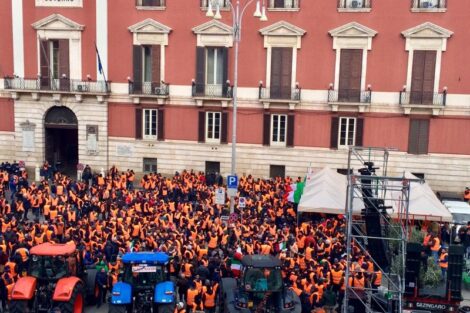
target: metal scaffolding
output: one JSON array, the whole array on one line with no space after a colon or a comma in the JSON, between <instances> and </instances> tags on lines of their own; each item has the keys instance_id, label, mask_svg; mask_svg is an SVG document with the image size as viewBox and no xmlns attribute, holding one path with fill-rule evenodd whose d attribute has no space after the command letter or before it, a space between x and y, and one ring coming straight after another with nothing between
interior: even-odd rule
<instances>
[{"instance_id":1,"label":"metal scaffolding","mask_svg":"<svg viewBox=\"0 0 470 313\"><path fill-rule=\"evenodd\" d=\"M346 205L347 227L347 267L345 271L345 294L342 313L353 313L352 307L356 308L355 313L369 313L384 312L391 313L402 312L402 296L404 292L404 273L406 254L406 247L409 223L408 212L410 189L410 182L419 180L410 180L403 177L391 177L387 175L389 153L391 149L381 148L351 147L348 156L348 196ZM357 254L369 255L375 269L379 269L382 273L382 279L381 286L377 288L370 286L354 286L354 277L359 269L355 258ZM370 225L371 221L379 221L380 225Z\"/></svg>"}]
</instances>

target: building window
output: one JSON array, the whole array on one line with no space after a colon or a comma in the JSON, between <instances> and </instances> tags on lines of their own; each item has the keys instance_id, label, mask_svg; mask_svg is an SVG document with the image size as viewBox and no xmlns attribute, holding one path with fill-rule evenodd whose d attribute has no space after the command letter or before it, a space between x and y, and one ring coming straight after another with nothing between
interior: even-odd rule
<instances>
[{"instance_id":1,"label":"building window","mask_svg":"<svg viewBox=\"0 0 470 313\"><path fill-rule=\"evenodd\" d=\"M69 87L70 81L67 80L70 78L69 45L69 39L59 39L57 40L48 40L40 41L40 62L41 84L41 89L58 89L63 91L67 91Z\"/></svg>"},{"instance_id":2,"label":"building window","mask_svg":"<svg viewBox=\"0 0 470 313\"><path fill-rule=\"evenodd\" d=\"M271 117L271 145L285 145L286 143L287 125L287 115L281 114L272 114Z\"/></svg>"},{"instance_id":3,"label":"building window","mask_svg":"<svg viewBox=\"0 0 470 313\"><path fill-rule=\"evenodd\" d=\"M423 10L430 9L445 9L446 7L446 0L413 0L412 4L412 8L415 9L425 9Z\"/></svg>"},{"instance_id":4,"label":"building window","mask_svg":"<svg viewBox=\"0 0 470 313\"><path fill-rule=\"evenodd\" d=\"M155 158L143 158L143 172L149 173L152 172L157 172L157 159Z\"/></svg>"},{"instance_id":5,"label":"building window","mask_svg":"<svg viewBox=\"0 0 470 313\"><path fill-rule=\"evenodd\" d=\"M269 7L267 8L282 9L298 9L299 7L299 0L269 0Z\"/></svg>"},{"instance_id":6,"label":"building window","mask_svg":"<svg viewBox=\"0 0 470 313\"><path fill-rule=\"evenodd\" d=\"M206 85L221 85L223 82L223 71L224 73L223 64L223 53L222 48L207 48L206 53L206 65L207 63L206 72Z\"/></svg>"},{"instance_id":7,"label":"building window","mask_svg":"<svg viewBox=\"0 0 470 313\"><path fill-rule=\"evenodd\" d=\"M165 0L136 0L136 6L145 7L164 7L165 5Z\"/></svg>"},{"instance_id":8,"label":"building window","mask_svg":"<svg viewBox=\"0 0 470 313\"><path fill-rule=\"evenodd\" d=\"M221 128L221 113L219 112L206 112L206 141L209 142L220 142Z\"/></svg>"},{"instance_id":9,"label":"building window","mask_svg":"<svg viewBox=\"0 0 470 313\"><path fill-rule=\"evenodd\" d=\"M200 6L203 10L207 10L209 5L209 2L212 7L213 10L215 10L218 4L220 9L224 9L225 10L230 8L229 0L200 0Z\"/></svg>"},{"instance_id":10,"label":"building window","mask_svg":"<svg viewBox=\"0 0 470 313\"><path fill-rule=\"evenodd\" d=\"M366 9L371 8L370 2L372 1L368 0L338 0L338 8L349 9Z\"/></svg>"},{"instance_id":11,"label":"building window","mask_svg":"<svg viewBox=\"0 0 470 313\"><path fill-rule=\"evenodd\" d=\"M340 119L339 128L338 143L338 147L346 147L353 146L355 145L356 125L356 118L345 117L341 117Z\"/></svg>"},{"instance_id":12,"label":"building window","mask_svg":"<svg viewBox=\"0 0 470 313\"><path fill-rule=\"evenodd\" d=\"M279 177L284 178L285 176L285 166L283 165L270 165L270 178L274 178Z\"/></svg>"},{"instance_id":13,"label":"building window","mask_svg":"<svg viewBox=\"0 0 470 313\"><path fill-rule=\"evenodd\" d=\"M410 103L413 104L433 104L434 102L435 72L437 51L423 50L415 50L413 53L413 60L411 84Z\"/></svg>"},{"instance_id":14,"label":"building window","mask_svg":"<svg viewBox=\"0 0 470 313\"><path fill-rule=\"evenodd\" d=\"M429 132L429 119L411 119L410 122L409 140L408 153L413 154L428 154Z\"/></svg>"},{"instance_id":15,"label":"building window","mask_svg":"<svg viewBox=\"0 0 470 313\"><path fill-rule=\"evenodd\" d=\"M155 139L157 136L157 114L158 110L154 109L143 109L143 138L146 139Z\"/></svg>"},{"instance_id":16,"label":"building window","mask_svg":"<svg viewBox=\"0 0 470 313\"><path fill-rule=\"evenodd\" d=\"M130 93L137 94L151 94L159 95L163 87L161 84L161 45L133 45L133 75L134 79L130 89Z\"/></svg>"}]
</instances>

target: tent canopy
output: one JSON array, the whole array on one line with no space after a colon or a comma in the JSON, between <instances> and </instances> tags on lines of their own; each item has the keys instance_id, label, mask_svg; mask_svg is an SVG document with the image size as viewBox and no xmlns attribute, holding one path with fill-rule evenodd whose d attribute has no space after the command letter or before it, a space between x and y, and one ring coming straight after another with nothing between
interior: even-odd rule
<instances>
[{"instance_id":1,"label":"tent canopy","mask_svg":"<svg viewBox=\"0 0 470 313\"><path fill-rule=\"evenodd\" d=\"M307 182L301 199L298 208L298 212L308 212L332 214L345 214L346 201L347 197L347 176L340 174L329 168L325 168L310 176ZM410 187L409 215L410 219L420 220L452 222L452 216L448 209L440 202L428 184L417 182L411 182ZM387 204L392 206L392 209L388 211L392 218L404 218L403 214L400 214L400 204L397 200L394 204L390 200L386 200ZM361 198L354 198L353 214L360 215L361 211L365 206ZM409 172L405 172L404 177L410 179L418 179ZM387 198L398 198L400 194L393 194Z\"/></svg>"}]
</instances>

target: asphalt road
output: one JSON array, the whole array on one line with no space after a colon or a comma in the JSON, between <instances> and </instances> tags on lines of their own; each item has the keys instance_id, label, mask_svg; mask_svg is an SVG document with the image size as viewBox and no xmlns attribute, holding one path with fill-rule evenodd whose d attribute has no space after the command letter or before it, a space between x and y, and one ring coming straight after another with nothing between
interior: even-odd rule
<instances>
[{"instance_id":1,"label":"asphalt road","mask_svg":"<svg viewBox=\"0 0 470 313\"><path fill-rule=\"evenodd\" d=\"M87 306L85 310L85 313L108 313L108 306L107 304L103 304L98 310L95 305L91 306Z\"/></svg>"}]
</instances>

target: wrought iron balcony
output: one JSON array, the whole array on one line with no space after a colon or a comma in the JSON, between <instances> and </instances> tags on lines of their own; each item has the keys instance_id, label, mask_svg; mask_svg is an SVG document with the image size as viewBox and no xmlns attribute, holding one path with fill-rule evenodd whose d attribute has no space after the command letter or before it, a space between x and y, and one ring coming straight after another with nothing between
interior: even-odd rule
<instances>
[{"instance_id":1,"label":"wrought iron balcony","mask_svg":"<svg viewBox=\"0 0 470 313\"><path fill-rule=\"evenodd\" d=\"M300 7L300 0L268 0L268 8L271 9L299 9Z\"/></svg>"},{"instance_id":2,"label":"wrought iron balcony","mask_svg":"<svg viewBox=\"0 0 470 313\"><path fill-rule=\"evenodd\" d=\"M136 6L143 7L165 7L166 5L166 0L136 0Z\"/></svg>"},{"instance_id":3,"label":"wrought iron balcony","mask_svg":"<svg viewBox=\"0 0 470 313\"><path fill-rule=\"evenodd\" d=\"M433 106L445 106L446 102L447 92L443 91L442 93L428 92L417 92L413 91L409 92L405 91L400 91L399 104L402 105Z\"/></svg>"},{"instance_id":4,"label":"wrought iron balcony","mask_svg":"<svg viewBox=\"0 0 470 313\"><path fill-rule=\"evenodd\" d=\"M217 5L218 4L221 9L230 9L230 0L200 0L200 7L203 9L207 9L209 5L209 2L211 2L212 8L215 9Z\"/></svg>"},{"instance_id":5,"label":"wrought iron balcony","mask_svg":"<svg viewBox=\"0 0 470 313\"><path fill-rule=\"evenodd\" d=\"M129 81L128 85L129 89L129 94L134 95L145 95L154 96L169 97L169 87L170 85L164 82L137 82Z\"/></svg>"},{"instance_id":6,"label":"wrought iron balcony","mask_svg":"<svg viewBox=\"0 0 470 313\"><path fill-rule=\"evenodd\" d=\"M447 1L445 0L411 0L411 5L413 9L446 9L447 7Z\"/></svg>"},{"instance_id":7,"label":"wrought iron balcony","mask_svg":"<svg viewBox=\"0 0 470 313\"><path fill-rule=\"evenodd\" d=\"M193 81L192 84L192 97L217 98L233 98L232 91L233 86L231 86L229 82L221 85L217 84L208 84L206 85L202 84L198 84Z\"/></svg>"},{"instance_id":8,"label":"wrought iron balcony","mask_svg":"<svg viewBox=\"0 0 470 313\"><path fill-rule=\"evenodd\" d=\"M328 89L328 103L334 102L345 103L371 103L372 92L370 89L363 91L356 89L344 89L338 90Z\"/></svg>"},{"instance_id":9,"label":"wrought iron balcony","mask_svg":"<svg viewBox=\"0 0 470 313\"><path fill-rule=\"evenodd\" d=\"M352 9L350 10L359 9L370 9L372 0L338 0L338 8L341 9Z\"/></svg>"},{"instance_id":10,"label":"wrought iron balcony","mask_svg":"<svg viewBox=\"0 0 470 313\"><path fill-rule=\"evenodd\" d=\"M286 87L273 87L267 88L260 84L259 87L259 100L278 100L297 101L301 101L301 89L298 85L294 88Z\"/></svg>"},{"instance_id":11,"label":"wrought iron balcony","mask_svg":"<svg viewBox=\"0 0 470 313\"><path fill-rule=\"evenodd\" d=\"M44 91L47 92L54 91L76 93L102 94L106 94L110 93L110 81L75 80L66 78L56 79L42 78L40 77L36 78L4 77L4 88L7 90L38 92Z\"/></svg>"}]
</instances>

